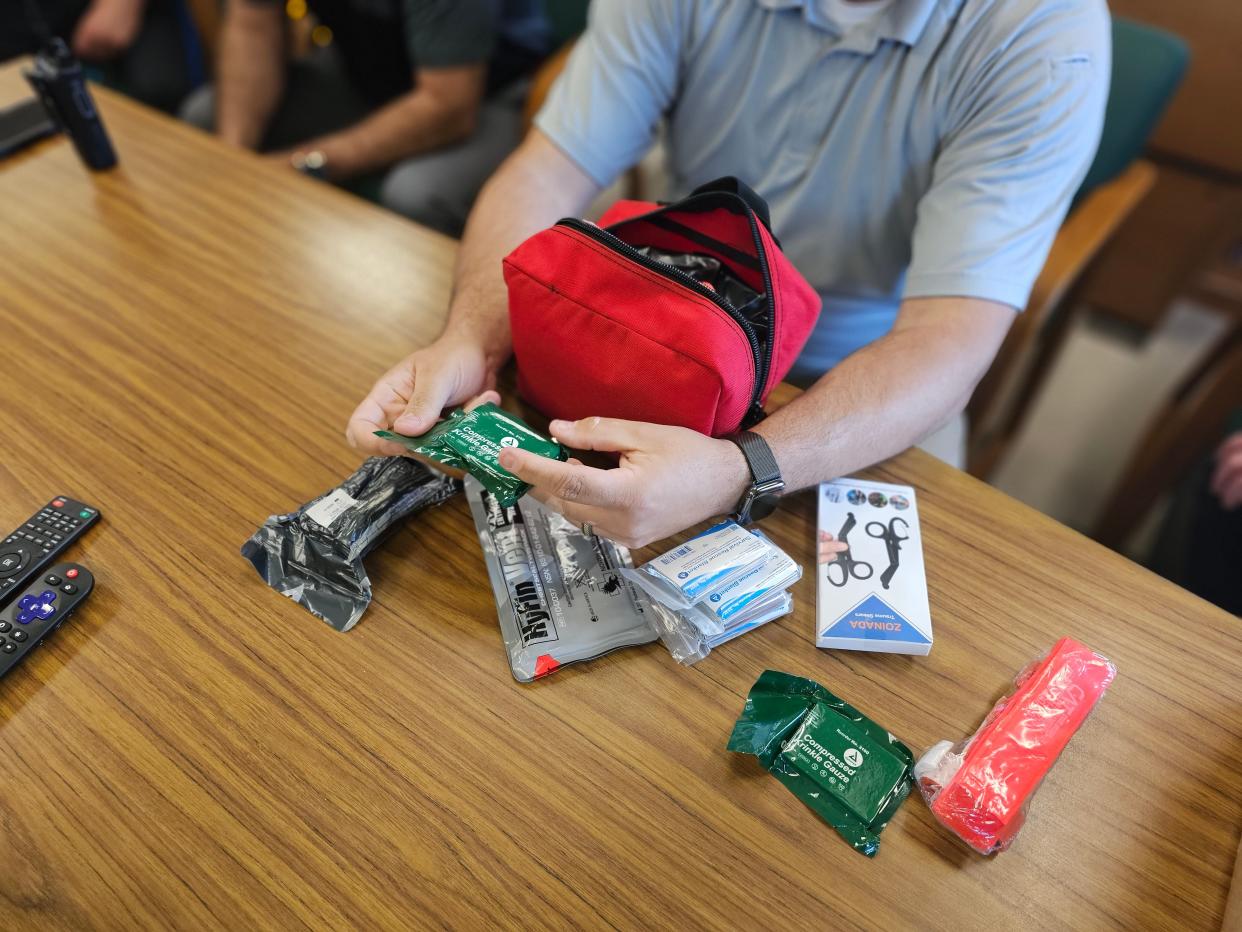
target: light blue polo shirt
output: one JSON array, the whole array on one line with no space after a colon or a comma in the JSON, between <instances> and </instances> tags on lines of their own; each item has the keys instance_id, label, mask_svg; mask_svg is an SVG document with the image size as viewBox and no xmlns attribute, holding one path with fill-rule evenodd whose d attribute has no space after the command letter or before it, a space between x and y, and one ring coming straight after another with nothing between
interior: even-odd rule
<instances>
[{"instance_id":1,"label":"light blue polo shirt","mask_svg":"<svg viewBox=\"0 0 1242 932\"><path fill-rule=\"evenodd\" d=\"M597 182L607 185L646 153L664 119L674 198L717 176L736 175L769 200L775 232L794 263L823 296L824 314L790 378L807 383L892 328L902 297L971 296L1022 308L1098 142L1110 74L1109 18L1103 0L894 0L861 24L837 27L826 0L593 0L589 27L536 120L539 129Z\"/></svg>"}]
</instances>

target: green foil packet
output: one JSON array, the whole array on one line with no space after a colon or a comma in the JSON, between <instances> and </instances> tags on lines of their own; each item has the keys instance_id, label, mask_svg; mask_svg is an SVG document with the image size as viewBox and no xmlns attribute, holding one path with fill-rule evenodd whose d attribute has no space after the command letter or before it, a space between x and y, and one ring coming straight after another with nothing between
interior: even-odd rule
<instances>
[{"instance_id":1,"label":"green foil packet","mask_svg":"<svg viewBox=\"0 0 1242 932\"><path fill-rule=\"evenodd\" d=\"M907 747L886 730L812 680L768 669L756 681L731 735L727 750L753 755L797 797L837 830L855 849L871 858L878 852L879 835L911 791L914 756Z\"/></svg>"},{"instance_id":2,"label":"green foil packet","mask_svg":"<svg viewBox=\"0 0 1242 932\"><path fill-rule=\"evenodd\" d=\"M551 459L566 460L568 453L562 445L535 432L522 421L491 403L485 403L469 411L457 409L426 433L417 437L410 437L383 430L374 432L376 436L402 444L411 451L452 468L470 472L494 497L501 508L509 508L529 491L530 486L499 465L499 451L505 447L516 447Z\"/></svg>"}]
</instances>

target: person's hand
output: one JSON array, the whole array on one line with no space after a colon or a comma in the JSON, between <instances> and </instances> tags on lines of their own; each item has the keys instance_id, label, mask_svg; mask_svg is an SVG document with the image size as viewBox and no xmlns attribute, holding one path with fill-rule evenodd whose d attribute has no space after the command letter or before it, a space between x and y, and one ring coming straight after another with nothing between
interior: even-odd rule
<instances>
[{"instance_id":1,"label":"person's hand","mask_svg":"<svg viewBox=\"0 0 1242 932\"><path fill-rule=\"evenodd\" d=\"M128 49L136 39L142 20L143 0L93 0L75 28L71 43L74 52L81 58L92 61L105 61L114 58Z\"/></svg>"},{"instance_id":2,"label":"person's hand","mask_svg":"<svg viewBox=\"0 0 1242 932\"><path fill-rule=\"evenodd\" d=\"M620 465L612 470L591 468L574 459L565 464L516 448L504 448L499 455L500 465L534 487L532 494L581 527L589 522L594 532L634 549L678 532L705 519L731 511L752 480L745 459L735 445L727 440L716 440L690 429L606 418L592 417L573 422L553 421L549 430L556 439L574 449L620 452Z\"/></svg>"},{"instance_id":3,"label":"person's hand","mask_svg":"<svg viewBox=\"0 0 1242 932\"><path fill-rule=\"evenodd\" d=\"M849 549L848 543L836 540L830 532L820 530L818 544L818 564L834 562L839 554Z\"/></svg>"},{"instance_id":4,"label":"person's hand","mask_svg":"<svg viewBox=\"0 0 1242 932\"><path fill-rule=\"evenodd\" d=\"M1242 432L1237 432L1227 438L1218 450L1216 456L1216 464L1210 482L1210 489L1219 499L1222 507L1226 510L1232 510L1242 504Z\"/></svg>"},{"instance_id":5,"label":"person's hand","mask_svg":"<svg viewBox=\"0 0 1242 932\"><path fill-rule=\"evenodd\" d=\"M443 337L431 345L408 356L381 377L351 416L346 431L346 436L351 445L367 455L400 455L407 452L404 446L374 436L375 430L389 430L408 436L418 436L433 427L444 408L464 402L495 386L495 374L482 347L468 340Z\"/></svg>"}]
</instances>

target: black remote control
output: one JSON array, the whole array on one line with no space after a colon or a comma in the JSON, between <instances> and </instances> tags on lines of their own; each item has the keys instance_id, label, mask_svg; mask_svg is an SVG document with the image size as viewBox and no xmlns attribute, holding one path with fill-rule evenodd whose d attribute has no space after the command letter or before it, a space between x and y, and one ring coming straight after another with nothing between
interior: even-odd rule
<instances>
[{"instance_id":1,"label":"black remote control","mask_svg":"<svg viewBox=\"0 0 1242 932\"><path fill-rule=\"evenodd\" d=\"M44 573L7 608L0 612L0 678L42 643L43 639L62 624L66 619L91 593L95 579L86 568L74 563L62 563L54 566Z\"/></svg>"},{"instance_id":2,"label":"black remote control","mask_svg":"<svg viewBox=\"0 0 1242 932\"><path fill-rule=\"evenodd\" d=\"M0 539L0 606L26 587L72 543L100 518L97 509L61 495L52 500L12 532Z\"/></svg>"}]
</instances>

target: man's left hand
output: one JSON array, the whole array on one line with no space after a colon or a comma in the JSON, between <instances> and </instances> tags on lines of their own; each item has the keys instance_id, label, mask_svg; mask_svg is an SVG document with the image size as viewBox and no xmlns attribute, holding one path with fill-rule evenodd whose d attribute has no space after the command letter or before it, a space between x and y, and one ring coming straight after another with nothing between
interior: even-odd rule
<instances>
[{"instance_id":1,"label":"man's left hand","mask_svg":"<svg viewBox=\"0 0 1242 932\"><path fill-rule=\"evenodd\" d=\"M690 429L592 416L575 422L553 421L549 430L557 440L574 449L621 453L617 469L595 469L575 460L559 462L518 449L501 450L500 465L534 487L532 494L580 526L590 523L596 533L635 549L681 531L701 521L732 511L752 479L741 451L731 441L714 439Z\"/></svg>"}]
</instances>

